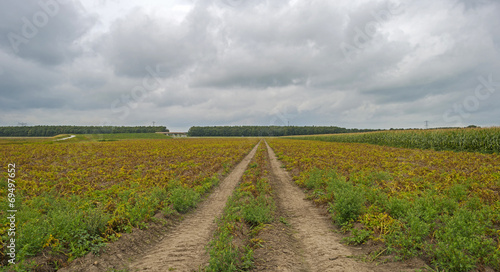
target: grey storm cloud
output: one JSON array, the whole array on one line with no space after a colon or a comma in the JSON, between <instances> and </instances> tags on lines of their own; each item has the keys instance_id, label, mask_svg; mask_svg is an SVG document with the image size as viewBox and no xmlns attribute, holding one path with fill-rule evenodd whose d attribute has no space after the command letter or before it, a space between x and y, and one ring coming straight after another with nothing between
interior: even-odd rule
<instances>
[{"instance_id":1,"label":"grey storm cloud","mask_svg":"<svg viewBox=\"0 0 500 272\"><path fill-rule=\"evenodd\" d=\"M493 101L498 100L500 84L500 2L491 0L393 1L331 1L323 0L281 1L261 0L163 1L41 0L18 1L4 0L0 7L0 124L7 125L22 121L34 124L98 124L104 121L119 125L145 125L153 120L178 130L184 130L193 125L253 124L340 125L348 127L421 127L425 119L435 126L465 125L471 123L482 125L498 125L499 110Z\"/></svg>"},{"instance_id":2,"label":"grey storm cloud","mask_svg":"<svg viewBox=\"0 0 500 272\"><path fill-rule=\"evenodd\" d=\"M57 69L57 66L71 62L81 54L83 50L77 40L93 25L93 17L87 14L77 2L52 0L44 1L7 1L2 2L3 6L0 10L0 31L1 35L0 44L1 52L0 56L2 71L0 85L0 106L7 110L20 110L46 108L57 108L64 104L66 93L58 93L57 86L64 83L65 79Z\"/></svg>"},{"instance_id":3,"label":"grey storm cloud","mask_svg":"<svg viewBox=\"0 0 500 272\"><path fill-rule=\"evenodd\" d=\"M163 63L163 69L169 76L174 75L182 70L194 60L193 56L190 53L190 49L193 45L186 39L187 31L181 26L176 26L169 23L156 20L143 13L138 9L113 24L109 34L102 37L95 50L101 53L114 68L117 75L122 76L140 77L144 75L144 68L152 63Z\"/></svg>"},{"instance_id":4,"label":"grey storm cloud","mask_svg":"<svg viewBox=\"0 0 500 272\"><path fill-rule=\"evenodd\" d=\"M91 15L87 14L78 3L66 0L51 0L41 1L33 0L21 1L7 0L2 3L9 6L1 9L0 13L2 24L0 30L3 35L0 43L3 48L20 56L21 58L33 60L45 65L52 65L59 64L65 61L70 61L81 53L82 49L77 42L78 38L80 37L93 25L94 19Z\"/></svg>"}]
</instances>

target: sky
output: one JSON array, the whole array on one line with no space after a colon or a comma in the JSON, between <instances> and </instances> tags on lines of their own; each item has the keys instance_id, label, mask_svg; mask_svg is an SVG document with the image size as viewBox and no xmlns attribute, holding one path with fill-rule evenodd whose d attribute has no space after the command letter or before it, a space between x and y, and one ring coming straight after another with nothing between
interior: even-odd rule
<instances>
[{"instance_id":1,"label":"sky","mask_svg":"<svg viewBox=\"0 0 500 272\"><path fill-rule=\"evenodd\" d=\"M419 128L430 127L442 127L476 125L485 126L500 126L500 0L422 0L418 1L380 0L145 0L0 0L0 126L19 125L67 125L166 126L172 131L186 131L192 126L241 125L328 125L352 128Z\"/></svg>"}]
</instances>

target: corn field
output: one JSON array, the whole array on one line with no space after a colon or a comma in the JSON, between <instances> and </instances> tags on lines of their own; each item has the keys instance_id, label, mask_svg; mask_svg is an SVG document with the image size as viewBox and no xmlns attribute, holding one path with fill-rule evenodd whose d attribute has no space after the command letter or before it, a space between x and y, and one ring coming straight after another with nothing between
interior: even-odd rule
<instances>
[{"instance_id":1,"label":"corn field","mask_svg":"<svg viewBox=\"0 0 500 272\"><path fill-rule=\"evenodd\" d=\"M452 129L419 130L397 131L386 131L357 134L343 134L303 137L299 139L316 140L335 142L358 143L365 143L406 148L414 148L440 150L446 150L489 153L500 153L500 127L493 127L489 128L474 128Z\"/></svg>"}]
</instances>

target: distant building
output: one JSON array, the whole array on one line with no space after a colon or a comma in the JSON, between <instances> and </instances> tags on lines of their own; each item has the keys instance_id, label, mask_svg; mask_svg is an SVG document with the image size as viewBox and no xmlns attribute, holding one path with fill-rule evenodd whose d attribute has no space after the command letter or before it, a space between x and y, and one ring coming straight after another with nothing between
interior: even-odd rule
<instances>
[{"instance_id":1,"label":"distant building","mask_svg":"<svg viewBox=\"0 0 500 272\"><path fill-rule=\"evenodd\" d=\"M155 132L158 133L163 134L168 136L177 137L187 137L187 132Z\"/></svg>"}]
</instances>

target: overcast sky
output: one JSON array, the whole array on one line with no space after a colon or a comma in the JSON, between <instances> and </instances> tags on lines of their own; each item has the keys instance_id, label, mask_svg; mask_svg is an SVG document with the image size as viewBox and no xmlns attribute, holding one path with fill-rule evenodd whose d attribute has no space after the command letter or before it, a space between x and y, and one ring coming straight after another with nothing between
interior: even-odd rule
<instances>
[{"instance_id":1,"label":"overcast sky","mask_svg":"<svg viewBox=\"0 0 500 272\"><path fill-rule=\"evenodd\" d=\"M172 131L185 131L193 125L331 125L353 128L423 128L427 120L430 127L474 125L489 126L500 125L500 1L476 0L365 1L359 0L141 0L0 0L0 125L16 125L20 122L30 125L153 125L165 125Z\"/></svg>"}]
</instances>

